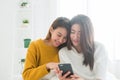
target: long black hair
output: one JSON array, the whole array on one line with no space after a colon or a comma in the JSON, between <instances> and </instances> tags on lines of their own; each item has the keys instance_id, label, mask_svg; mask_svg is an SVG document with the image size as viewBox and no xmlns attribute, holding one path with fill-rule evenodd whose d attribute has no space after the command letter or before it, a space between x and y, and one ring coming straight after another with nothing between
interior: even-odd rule
<instances>
[{"instance_id":1,"label":"long black hair","mask_svg":"<svg viewBox=\"0 0 120 80\"><path fill-rule=\"evenodd\" d=\"M78 15L72 18L70 22L72 28L72 25L77 24L80 26L80 42L81 52L83 53L84 57L83 65L87 65L85 66L89 65L91 71L92 69L93 71L94 61L94 37L93 32L94 34L93 27L92 23L89 17L85 15L79 14L81 15ZM70 50L72 46L72 41L71 43L70 37L69 37L67 45L68 49Z\"/></svg>"}]
</instances>

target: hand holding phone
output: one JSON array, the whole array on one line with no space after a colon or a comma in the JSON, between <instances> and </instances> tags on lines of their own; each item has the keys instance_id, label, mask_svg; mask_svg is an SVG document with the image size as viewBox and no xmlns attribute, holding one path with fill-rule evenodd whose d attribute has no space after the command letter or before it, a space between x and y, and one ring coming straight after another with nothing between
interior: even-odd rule
<instances>
[{"instance_id":1,"label":"hand holding phone","mask_svg":"<svg viewBox=\"0 0 120 80\"><path fill-rule=\"evenodd\" d=\"M70 77L70 75L73 75L73 72L71 64L67 63L63 63L65 64L58 64L59 69L63 71L62 75L66 74L69 70L70 72L70 74L66 77Z\"/></svg>"}]
</instances>

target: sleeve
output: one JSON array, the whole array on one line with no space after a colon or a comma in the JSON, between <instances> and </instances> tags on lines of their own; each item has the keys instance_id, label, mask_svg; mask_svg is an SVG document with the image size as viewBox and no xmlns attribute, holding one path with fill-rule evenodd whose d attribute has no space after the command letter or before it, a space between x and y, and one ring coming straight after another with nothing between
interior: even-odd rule
<instances>
[{"instance_id":1,"label":"sleeve","mask_svg":"<svg viewBox=\"0 0 120 80\"><path fill-rule=\"evenodd\" d=\"M102 80L106 80L107 68L108 57L107 52L105 48L102 44L100 44L94 47L97 47L95 48L95 52L94 56L95 60L94 67L94 71L93 69L95 76L95 80L98 79Z\"/></svg>"},{"instance_id":2,"label":"sleeve","mask_svg":"<svg viewBox=\"0 0 120 80\"><path fill-rule=\"evenodd\" d=\"M46 68L46 64L38 66L39 65L37 59L36 60L37 54L37 50L35 44L35 42L32 42L29 47L28 49L26 58L24 68L22 75L24 80L38 80L47 74L48 72Z\"/></svg>"}]
</instances>

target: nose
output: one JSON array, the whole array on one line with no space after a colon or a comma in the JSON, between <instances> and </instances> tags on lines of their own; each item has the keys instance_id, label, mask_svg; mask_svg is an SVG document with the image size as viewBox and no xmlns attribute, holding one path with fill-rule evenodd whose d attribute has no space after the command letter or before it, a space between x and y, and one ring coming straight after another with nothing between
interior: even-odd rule
<instances>
[{"instance_id":1,"label":"nose","mask_svg":"<svg viewBox=\"0 0 120 80\"><path fill-rule=\"evenodd\" d=\"M60 38L59 41L61 44L65 42L64 38Z\"/></svg>"},{"instance_id":2,"label":"nose","mask_svg":"<svg viewBox=\"0 0 120 80\"><path fill-rule=\"evenodd\" d=\"M77 32L74 36L75 39L79 38L80 34L78 33Z\"/></svg>"}]
</instances>

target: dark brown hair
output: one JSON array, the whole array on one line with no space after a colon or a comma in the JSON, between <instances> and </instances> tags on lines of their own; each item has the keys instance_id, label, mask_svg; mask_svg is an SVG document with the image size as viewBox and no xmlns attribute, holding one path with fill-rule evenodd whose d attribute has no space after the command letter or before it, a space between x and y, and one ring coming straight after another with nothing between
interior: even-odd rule
<instances>
[{"instance_id":1,"label":"dark brown hair","mask_svg":"<svg viewBox=\"0 0 120 80\"><path fill-rule=\"evenodd\" d=\"M65 28L67 31L67 40L68 40L68 34L70 34L70 20L68 18L64 17L58 17L52 24L50 27L51 29L51 26L54 30L58 28L59 27ZM50 28L49 31L45 39L46 40L50 40L51 38ZM65 46L67 45L67 43L63 43L65 44L60 44L62 45L58 46L58 49L60 49ZM66 42L67 42L67 41L66 41Z\"/></svg>"},{"instance_id":2,"label":"dark brown hair","mask_svg":"<svg viewBox=\"0 0 120 80\"><path fill-rule=\"evenodd\" d=\"M94 62L94 38L93 31L94 33L93 28L93 26L91 21L89 17L81 14L82 15L78 15L72 18L70 22L71 26L75 24L78 24L80 27L80 31L81 29L80 34L80 42L81 52L83 53L84 57L83 65L87 65L85 66L89 65L91 70L93 70ZM72 43L70 39L70 37L69 37L67 46L69 50L70 50L72 46L71 47Z\"/></svg>"}]
</instances>

